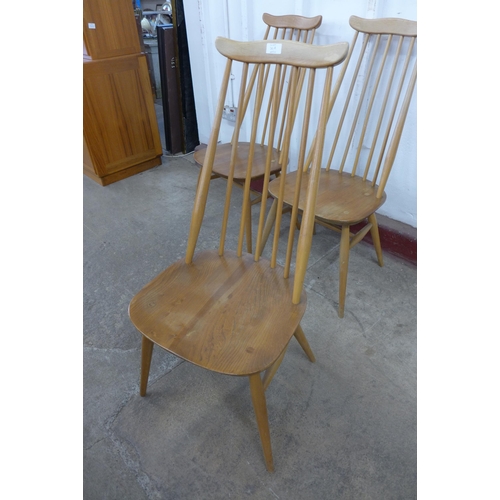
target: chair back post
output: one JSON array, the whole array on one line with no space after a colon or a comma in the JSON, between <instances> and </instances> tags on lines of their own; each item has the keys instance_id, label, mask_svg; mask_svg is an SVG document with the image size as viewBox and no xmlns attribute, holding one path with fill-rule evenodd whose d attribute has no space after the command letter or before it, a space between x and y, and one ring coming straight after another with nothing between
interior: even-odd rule
<instances>
[{"instance_id":1,"label":"chair back post","mask_svg":"<svg viewBox=\"0 0 500 500\"><path fill-rule=\"evenodd\" d=\"M412 38L409 45L406 58L400 78L399 84L396 91L392 109L388 121L385 134L382 142L378 159L372 181L372 186L374 187L377 181L387 144L398 105L403 88L405 79L407 74L416 38ZM375 151L375 146L378 136L374 136L373 144L367 162L364 178L366 180L372 157ZM377 128L377 135L379 131L382 118L381 114ZM389 93L390 87L387 90L387 96ZM402 44L403 37L401 37L401 42ZM385 101L384 103L384 110L385 108Z\"/></svg>"},{"instance_id":2,"label":"chair back post","mask_svg":"<svg viewBox=\"0 0 500 500\"><path fill-rule=\"evenodd\" d=\"M348 67L356 44L359 32L355 31L354 35L349 47L349 51L347 56L342 66L339 74L337 78L329 100L328 107L328 117L329 119L331 114ZM315 148L316 137L314 137L303 168L306 172L311 164ZM328 163L327 170L331 162L331 158ZM348 94L351 95L352 91ZM336 141L338 138L336 136ZM360 61L357 63L360 64Z\"/></svg>"},{"instance_id":3,"label":"chair back post","mask_svg":"<svg viewBox=\"0 0 500 500\"><path fill-rule=\"evenodd\" d=\"M332 112L334 103L338 96L342 82L353 53L356 39L359 33L364 34L364 40L348 85L347 96L335 127L335 133L325 170L330 170L335 155L335 169L342 173L348 165L351 176L356 176L358 167L363 161L361 177L366 181L369 175L373 188L377 184L382 164L386 165L385 172L390 173L389 165L395 160L385 159L389 152L387 146L395 129L393 126L397 110L401 103L401 99L411 59L414 55L417 32L417 22L398 18L364 19L352 15L349 21L355 33L349 56L343 66L341 74L337 80L330 102ZM363 83L359 95L355 95L354 89L361 73L362 61L366 61L366 68L363 72ZM352 115L349 125L347 118L350 107ZM375 154L378 155L377 163L371 164ZM403 45L407 42L406 56L403 53ZM383 192L379 190L378 198L383 196ZM382 181L385 185L388 177L384 177ZM364 149L366 153L366 158L361 156ZM392 149L390 154L395 155L396 150ZM392 141L393 148L398 141ZM382 36L386 40L382 45Z\"/></svg>"},{"instance_id":4,"label":"chair back post","mask_svg":"<svg viewBox=\"0 0 500 500\"><path fill-rule=\"evenodd\" d=\"M303 164L307 148L309 131L316 132L318 137L314 167L319 169L321 165L321 154L317 152L323 148L328 109L328 100L331 92L333 68L346 58L349 46L344 42L328 46L314 46L295 41L282 41L276 54L267 41L247 42L238 42L218 37L216 47L228 60L217 107L217 112L200 176L193 213L186 257L186 263L192 262L194 250L200 229L207 197L223 112L224 102L229 84L233 61L241 62L243 66L238 104L242 104L247 98L249 86L254 86L255 96L251 99L255 106L246 118L250 122L251 132L248 155L243 158L237 155L241 147L237 146L242 125L243 115L237 115L234 141L231 148L226 188L226 196L218 255L223 255L229 215L231 208L231 196L236 167L243 160L246 168L244 177L241 216L237 235L236 256L242 256L246 225L251 207L249 194L255 154L264 155L265 160L263 193L260 203L257 243L254 260L259 261L266 212L270 177L277 160L277 152L271 147L264 147L258 144L257 131L259 117L265 94L271 103L271 120L266 141L272 145L278 130L277 116L280 108L280 83L285 68L291 68L292 81L305 80L309 71L309 82L305 93L296 85L292 85L290 96L291 107L286 119L282 153L287 157L291 144L291 137L295 125L299 124L299 165ZM315 86L315 76L318 69L322 69L326 75L320 107L321 111L315 127L310 126ZM264 83L266 68L273 66L272 95L265 92ZM276 266L277 241L272 249L271 268ZM255 81L248 78L252 71L250 65L257 65ZM286 278L290 267L290 253L287 249ZM289 236L288 249L293 248L293 230ZM301 262L307 262L308 254L302 251ZM306 224L305 235L313 227ZM300 105L299 99L304 102L304 106ZM281 178L286 179L286 171Z\"/></svg>"},{"instance_id":5,"label":"chair back post","mask_svg":"<svg viewBox=\"0 0 500 500\"><path fill-rule=\"evenodd\" d=\"M262 17L263 21L267 26L263 39L266 40L290 40L301 41L302 33L304 33L304 43L312 44L314 39L316 29L321 25L323 19L321 15L310 18L296 15L292 15L274 16L265 12ZM257 74L257 67L254 67L250 80L250 84L247 89L243 105L238 106L238 113L245 115L256 78ZM261 143L263 144L266 131L269 122L270 110L269 106L264 122L264 126ZM266 89L269 71L267 66L264 81L264 87ZM283 72L280 89L284 88L286 72ZM271 28L274 28L272 38L270 38ZM234 143L235 139L234 132L231 142ZM285 108L288 101L285 97ZM282 91L280 91L280 96L282 95Z\"/></svg>"},{"instance_id":6,"label":"chair back post","mask_svg":"<svg viewBox=\"0 0 500 500\"><path fill-rule=\"evenodd\" d=\"M226 184L226 192L224 209L219 246L219 255L223 255L225 243L227 226L229 217L231 196L233 185L232 181ZM229 162L229 178L233 179L237 158L237 143L241 128L244 119L245 113L237 113L236 122L233 137L234 142L232 142L233 146L231 150L231 154ZM249 64L244 64L242 70L240 90L238 102L239 107L243 103L246 97L245 94L246 83L248 75Z\"/></svg>"},{"instance_id":7,"label":"chair back post","mask_svg":"<svg viewBox=\"0 0 500 500\"><path fill-rule=\"evenodd\" d=\"M297 174L294 199L291 216L287 250L284 269L284 277L289 278L293 245L298 216L298 208L300 196L300 190L302 182L303 170L302 165L303 165L306 148L309 129L309 124L312 105L312 95L315 79L315 72L310 70L310 74L306 101L305 106L304 119L305 125L302 130L302 134L298 159L297 170ZM325 85L331 85L331 81L328 81L328 74Z\"/></svg>"},{"instance_id":8,"label":"chair back post","mask_svg":"<svg viewBox=\"0 0 500 500\"><path fill-rule=\"evenodd\" d=\"M269 26L275 28L273 40L286 40L296 41L309 44L313 43L316 30L322 23L322 15L309 18L301 16L295 15L273 16L264 12L262 19ZM288 69L285 65L279 85L279 99L280 105L279 109L283 110L281 118L281 124L276 146L278 151L282 151L283 143L282 145L287 112L289 112L289 105L293 107L294 103L290 101L290 95L291 87L295 84L300 90L302 88L305 70L299 72L296 78L296 83L292 80L288 85L283 102L283 106L281 109L281 103L287 75ZM269 104L262 132L261 144L265 144L265 136L269 122L270 110L270 102ZM280 157L280 164L286 165L286 158L282 154ZM267 82L267 73L269 68L266 69L266 84Z\"/></svg>"},{"instance_id":9,"label":"chair back post","mask_svg":"<svg viewBox=\"0 0 500 500\"><path fill-rule=\"evenodd\" d=\"M281 76L282 65L277 65L272 88L273 89L271 114L270 129L269 133L270 141L274 141L276 127L277 117L279 110L279 87L275 83L280 80ZM265 213L265 205L267 201L267 196L261 196L261 208L259 218L257 237L256 248L254 256L255 262L260 259L264 225ZM266 169L264 177L262 192L267 194L270 178L270 167L268 170L267 166L271 164L272 156L273 153L272 148L268 148L266 160Z\"/></svg>"},{"instance_id":10,"label":"chair back post","mask_svg":"<svg viewBox=\"0 0 500 500\"><path fill-rule=\"evenodd\" d=\"M356 109L347 141L347 145L351 144L354 136L354 134L364 101L369 82L369 77L364 79L363 85ZM352 80L349 95L345 105L341 123L337 129L337 136L339 135L342 127L345 114L349 105L352 92L358 76L359 65L361 64L362 58L360 57L358 61L358 65ZM381 35L377 35L371 57L369 61L367 73L370 75L374 66L377 50L381 39ZM338 169L341 172L343 172L349 150L349 146L344 149L344 153ZM353 165L352 174L354 176L356 172L356 165ZM366 48L367 43L365 43L363 47L363 55ZM335 142L332 150L334 151L336 144ZM369 37L366 37L365 41L368 42Z\"/></svg>"},{"instance_id":11,"label":"chair back post","mask_svg":"<svg viewBox=\"0 0 500 500\"><path fill-rule=\"evenodd\" d=\"M312 236L314 228L316 200L321 168L326 125L328 120L328 108L327 104L329 99L333 75L333 67L329 67L327 71L326 81L323 93L321 110L315 144L313 161L310 172L310 176L305 207L303 213L300 233L298 242L296 263L292 301L295 305L299 303L302 292L312 241Z\"/></svg>"},{"instance_id":12,"label":"chair back post","mask_svg":"<svg viewBox=\"0 0 500 500\"><path fill-rule=\"evenodd\" d=\"M260 112L264 96L264 64L258 64L258 83L256 91L256 102L253 115L250 142L250 149L247 161L246 179L244 185L243 207L241 216L237 255L242 256L244 235L248 213L251 208L250 205L250 185L252 174L252 166L254 162L255 145L256 141L258 124ZM266 174L268 169L266 167Z\"/></svg>"},{"instance_id":13,"label":"chair back post","mask_svg":"<svg viewBox=\"0 0 500 500\"><path fill-rule=\"evenodd\" d=\"M405 96L392 137L386 156L382 173L376 197L380 199L384 195L385 187L391 171L399 145L402 133L409 108L417 78L417 63L415 62Z\"/></svg>"},{"instance_id":14,"label":"chair back post","mask_svg":"<svg viewBox=\"0 0 500 500\"><path fill-rule=\"evenodd\" d=\"M188 240L185 262L188 264L192 262L193 257L203 218L211 179L212 167L215 155L224 107L225 99L229 83L232 61L228 58L226 65L214 121L212 129L208 143L206 156L200 173L192 215Z\"/></svg>"},{"instance_id":15,"label":"chair back post","mask_svg":"<svg viewBox=\"0 0 500 500\"><path fill-rule=\"evenodd\" d=\"M283 168L280 177L280 195L278 198L278 207L276 217L271 259L271 267L275 267L277 263L278 242L279 240L281 223L283 212L283 197L287 172L285 167ZM284 131L285 135L280 154L280 163L285 166L289 151L291 131L292 131L296 114L290 112L286 114L286 122L282 124L281 129ZM291 92L291 98L293 102L297 93L297 86L290 86ZM293 67L291 74L291 80L294 80L299 68Z\"/></svg>"},{"instance_id":16,"label":"chair back post","mask_svg":"<svg viewBox=\"0 0 500 500\"><path fill-rule=\"evenodd\" d=\"M390 74L390 78L383 101L382 108L385 111L389 97L392 84L396 71L398 58L403 45L404 38L400 37L397 48L397 54L394 58ZM368 175L371 162L375 149L375 145L377 141L381 127L384 113L381 113L376 128L376 132L373 139L373 146L370 151L366 164L363 179L366 180ZM404 79L402 78L398 89L396 102L398 101ZM368 121L369 114L368 112L365 121L365 125L363 129L363 138L366 131L366 125ZM375 180L378 176L378 170L380 165L378 165L374 175L374 180L372 185L375 185ZM375 95L373 92L369 108L372 108ZM377 80L377 86L380 80L380 75L384 66L380 66L379 76ZM388 40L386 47L386 53L390 46L391 36ZM355 164L359 159L361 149L359 149L356 157ZM382 150L385 150L386 138L383 144ZM391 114L390 123L392 123L394 114ZM406 75L407 65L406 64L403 74ZM407 64L409 61L410 51L407 58ZM394 107L393 112L395 113L396 107ZM385 53L383 57L387 57ZM412 43L413 45L414 40L413 38Z\"/></svg>"}]
</instances>

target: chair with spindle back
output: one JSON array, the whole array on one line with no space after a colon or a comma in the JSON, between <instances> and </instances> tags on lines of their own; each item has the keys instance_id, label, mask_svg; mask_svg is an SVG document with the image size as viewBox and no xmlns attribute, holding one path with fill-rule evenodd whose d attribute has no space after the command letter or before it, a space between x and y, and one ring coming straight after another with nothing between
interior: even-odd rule
<instances>
[{"instance_id":1,"label":"chair with spindle back","mask_svg":"<svg viewBox=\"0 0 500 500\"><path fill-rule=\"evenodd\" d=\"M310 248L310 234L314 225L314 205L327 118L327 103L331 92L333 68L347 56L348 44L342 43L319 47L291 41L280 41L277 53L268 53L268 41L240 42L218 37L216 47L227 59L215 120L197 187L185 259L176 262L158 275L133 298L128 309L131 320L142 335L142 357L140 395L145 396L154 344L200 367L223 374L249 377L251 393L267 469L273 471L273 463L265 396L265 391L281 363L290 339L295 337L311 361L315 359L300 324L306 307L306 298L303 285ZM317 178L310 181L309 206L303 214L302 229L297 246L294 278L290 277L290 268L286 269L277 264L277 245L273 246L270 260L243 251L247 214L250 209L249 195L254 151L258 149L257 128L258 112L247 114L252 132L249 144L249 154L245 161L247 172L242 193L232 193L238 148L232 147L225 203L219 204L222 222L219 249L195 252L206 207L226 94L233 64L242 64L242 76L239 103L243 102L247 88L247 77L252 66L258 66L255 91L259 96L263 91L265 69L270 67L273 80L278 83L284 66L291 67L293 79L299 73L307 73L307 89L298 96L294 87L291 98L297 103L300 98L304 104L300 112L288 114L283 137L283 154L288 155L292 134L299 133L301 166L306 158L308 137L316 133L316 148L310 171ZM263 195L260 207L257 240L260 246L267 207L267 189L272 169L272 150L268 148L265 165ZM278 85L273 85L272 121L267 134L268 142L273 144L279 93ZM239 215L239 231L227 232L228 221L233 220L234 198L243 200ZM323 110L317 120L311 112L313 105ZM238 120L235 133L236 140L242 125ZM234 241L236 250L228 250L230 241Z\"/></svg>"},{"instance_id":2,"label":"chair with spindle back","mask_svg":"<svg viewBox=\"0 0 500 500\"><path fill-rule=\"evenodd\" d=\"M332 133L327 132L327 138L332 137L331 152L325 169L321 170L317 202L315 211L316 223L341 233L339 275L339 317L344 317L349 255L349 250L370 232L376 252L379 265L384 266L377 221L375 213L386 200L385 188L393 166L417 77L416 52L417 22L394 18L366 19L352 16L349 22L355 33L346 59L339 73L329 103L330 115L342 90L346 101L338 108L339 112L331 114ZM269 229L276 214L277 199L281 198L285 204L292 207L292 213L303 210L309 180L311 175L308 170L312 156L309 152L304 169L304 177L300 171L288 174L285 188L280 192L281 184L275 181L270 184L269 191L275 199L270 210ZM357 234L351 232L352 226L356 226ZM359 39L363 39L360 47L356 45ZM349 68L349 78L344 78ZM262 245L267 239L268 231Z\"/></svg>"},{"instance_id":3,"label":"chair with spindle back","mask_svg":"<svg viewBox=\"0 0 500 500\"><path fill-rule=\"evenodd\" d=\"M321 24L323 16L307 17L296 15L274 16L265 12L261 18L267 26L264 36L264 40L275 41L290 40L309 44L313 43L316 30ZM250 196L251 206L261 202L261 193L267 147L265 140L267 129L270 125L271 113L271 101L269 98L267 104L263 103L260 108L263 117L260 123L261 142L254 155ZM275 118L280 124L278 133L275 139L274 148L276 157L273 163L271 174L275 176L280 172L282 165L279 153L281 151L287 110L290 102L290 90L293 84L301 86L303 81L298 72L297 81L293 82L289 79L291 68L284 68L281 73L281 79L277 83L279 90L279 112ZM212 179L228 177L231 144L218 144L213 167ZM237 162L234 178L234 184L242 188L246 175L246 168L245 161L248 154L249 143L245 141L240 141L238 147L238 157L242 160ZM255 66L250 78L250 83L243 104L238 109L239 115L245 115L257 74L257 70ZM250 211L248 215L248 223L246 229L246 243L248 252L252 253L252 228ZM203 165L206 148L201 148L194 152L194 160L199 166ZM269 77L269 68L267 68L264 78L264 88L267 88L267 82L272 81ZM272 95L272 89L267 95ZM236 140L233 134L232 141Z\"/></svg>"}]
</instances>

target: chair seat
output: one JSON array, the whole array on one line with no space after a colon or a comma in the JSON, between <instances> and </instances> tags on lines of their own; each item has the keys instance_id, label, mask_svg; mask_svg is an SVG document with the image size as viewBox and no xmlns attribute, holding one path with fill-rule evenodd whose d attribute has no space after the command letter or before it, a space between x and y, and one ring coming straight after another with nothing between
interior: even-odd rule
<instances>
[{"instance_id":1,"label":"chair seat","mask_svg":"<svg viewBox=\"0 0 500 500\"><path fill-rule=\"evenodd\" d=\"M380 199L376 199L377 185L372 187L371 183L358 176L353 176L349 173L342 173L338 171L321 169L315 213L318 218L340 224L354 224L365 219L376 211L385 201L386 197L385 192ZM297 172L286 173L285 192L283 202L289 205L293 204ZM310 176L309 173L304 173L302 179L299 206L299 210L303 210ZM278 198L280 178L272 181L269 185L269 191L274 197Z\"/></svg>"},{"instance_id":2,"label":"chair seat","mask_svg":"<svg viewBox=\"0 0 500 500\"><path fill-rule=\"evenodd\" d=\"M250 375L267 369L280 355L297 329L306 307L306 297L304 291L299 305L292 304L293 279L283 279L283 269L278 266L272 270L265 258L256 263L249 253L237 258L236 253L226 251L224 256L219 256L217 251L204 251L196 254L191 264L187 264L181 259L165 270L149 283L132 299L129 309L130 318L139 331L153 342L174 354L201 367L229 375Z\"/></svg>"},{"instance_id":3,"label":"chair seat","mask_svg":"<svg viewBox=\"0 0 500 500\"><path fill-rule=\"evenodd\" d=\"M231 144L218 144L212 170L212 173L227 178L229 175L229 168L231 153ZM244 181L246 177L250 144L245 142L238 143L236 164L235 165L234 180ZM252 178L264 176L268 146L255 144L254 158L252 168ZM278 152L274 147L270 175L275 174L281 170L281 166L279 162ZM202 166L205 158L206 148L198 150L194 153L194 159L197 164Z\"/></svg>"}]
</instances>

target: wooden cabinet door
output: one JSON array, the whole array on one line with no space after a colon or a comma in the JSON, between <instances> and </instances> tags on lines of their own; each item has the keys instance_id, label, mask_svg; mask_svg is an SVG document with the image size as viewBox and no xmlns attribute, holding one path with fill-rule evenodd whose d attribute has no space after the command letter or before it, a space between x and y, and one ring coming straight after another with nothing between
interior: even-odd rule
<instances>
[{"instance_id":1,"label":"wooden cabinet door","mask_svg":"<svg viewBox=\"0 0 500 500\"><path fill-rule=\"evenodd\" d=\"M93 59L98 59L114 57L131 54L137 54L141 52L140 41L131 0L83 0L83 26L84 52Z\"/></svg>"},{"instance_id":2,"label":"wooden cabinet door","mask_svg":"<svg viewBox=\"0 0 500 500\"><path fill-rule=\"evenodd\" d=\"M163 152L157 124L146 59L144 55L136 55L97 61L84 61L83 120L87 160L98 177L103 177L148 161L154 158L160 158Z\"/></svg>"}]
</instances>

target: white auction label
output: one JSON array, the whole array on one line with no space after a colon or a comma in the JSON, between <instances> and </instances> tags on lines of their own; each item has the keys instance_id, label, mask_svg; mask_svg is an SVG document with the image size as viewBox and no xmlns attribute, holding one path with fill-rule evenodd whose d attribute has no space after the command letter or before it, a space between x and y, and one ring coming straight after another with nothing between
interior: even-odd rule
<instances>
[{"instance_id":1,"label":"white auction label","mask_svg":"<svg viewBox=\"0 0 500 500\"><path fill-rule=\"evenodd\" d=\"M266 53L269 54L281 54L282 50L282 44L278 43L268 43L266 49Z\"/></svg>"},{"instance_id":2,"label":"white auction label","mask_svg":"<svg viewBox=\"0 0 500 500\"><path fill-rule=\"evenodd\" d=\"M96 29L96 27L95 23L88 23L88 28L91 29Z\"/></svg>"}]
</instances>

